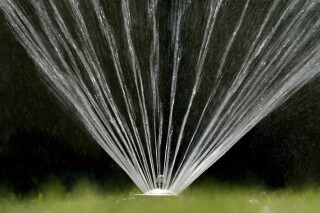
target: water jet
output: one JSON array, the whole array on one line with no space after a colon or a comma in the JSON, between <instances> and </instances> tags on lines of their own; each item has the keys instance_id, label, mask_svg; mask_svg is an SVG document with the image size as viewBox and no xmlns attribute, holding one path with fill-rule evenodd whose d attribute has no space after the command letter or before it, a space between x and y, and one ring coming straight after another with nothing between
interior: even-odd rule
<instances>
[{"instance_id":1,"label":"water jet","mask_svg":"<svg viewBox=\"0 0 320 213\"><path fill-rule=\"evenodd\" d=\"M295 0L289 1L271 0L262 2L247 0L236 1L214 0L206 0L202 2L186 0L163 1L159 0L123 0L119 1L107 0L50 0L46 1L32 0L28 1L2 0L0 6L17 38L33 60L39 73L58 100L79 120L95 140L128 175L144 194L155 196L170 196L178 194L184 190L259 122L306 84L320 75L320 21L319 16L320 4L318 0Z\"/></svg>"}]
</instances>

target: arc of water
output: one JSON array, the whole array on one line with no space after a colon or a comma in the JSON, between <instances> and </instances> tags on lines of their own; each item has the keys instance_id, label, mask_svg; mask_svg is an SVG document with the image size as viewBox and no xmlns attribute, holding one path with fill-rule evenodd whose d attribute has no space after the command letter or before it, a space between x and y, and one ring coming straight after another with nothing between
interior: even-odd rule
<instances>
[{"instance_id":1,"label":"arc of water","mask_svg":"<svg viewBox=\"0 0 320 213\"><path fill-rule=\"evenodd\" d=\"M45 77L55 83L55 86L64 92L69 95L70 101L75 106L80 103L83 103L83 105L87 111L83 111L80 107L75 110L79 110L79 113L90 113L87 115L97 121L99 120L95 115L91 108L85 107L94 104L91 97L87 97L79 88L71 86L77 85L78 81L72 77L72 74L69 79L64 78L64 76L59 74L59 69L55 63L49 59L53 58L49 55L45 55L46 57L42 58L44 54L46 54L46 48L41 42L37 42L37 40L33 40L24 32L30 32L37 38L37 33L33 27L31 23L28 23L28 20L21 11L15 11L14 12L15 8L10 6L11 4L14 5L14 2L8 3L7 8L11 11L6 11L12 14L11 18L15 20L17 24L16 29L21 39L26 42L25 46L29 52L33 57L37 58L38 66L42 68L46 71L52 71L54 75L46 75ZM126 156L122 156L117 157L111 150L117 150L119 149L112 144L107 143L105 144L101 144L106 150L116 161L123 169L129 173L134 171L128 169L132 166L130 163L124 162L120 159L126 159ZM97 127L89 125L88 129L95 137L99 141L103 141L105 137L111 141L118 140L115 138L111 139L107 133L103 133L102 129L95 131L95 129L100 127L101 123ZM24 27L24 23L21 22L20 17L23 17L25 22L29 25L29 29L27 31ZM134 178L137 185L144 188L139 182L140 181ZM62 78L61 81L56 81L55 82L56 78ZM102 137L99 136L99 132L105 135ZM66 84L63 83L71 81L73 82ZM73 97L74 92L78 97ZM80 102L76 99L81 98ZM121 153L120 149L117 154ZM88 121L86 117L83 118ZM3 2L3 4L7 3L7 2ZM68 71L69 69L65 70Z\"/></svg>"},{"instance_id":2,"label":"arc of water","mask_svg":"<svg viewBox=\"0 0 320 213\"><path fill-rule=\"evenodd\" d=\"M153 157L151 149L150 132L150 128L145 98L140 66L137 58L136 55L133 43L131 36L131 20L130 14L129 1L127 0L122 0L121 3L122 7L123 21L124 23L127 40L128 45L131 58L131 62L132 68L134 75L135 83L137 91L139 103L141 114L145 128L144 129L145 138L151 171L152 178L148 173L147 175L154 187L156 187L156 177L154 167ZM149 166L147 166L146 170L149 170Z\"/></svg>"},{"instance_id":3,"label":"arc of water","mask_svg":"<svg viewBox=\"0 0 320 213\"><path fill-rule=\"evenodd\" d=\"M136 141L138 144L138 149L136 146L134 142L132 142L132 144L135 150L139 157L139 162L143 164L145 166L141 168L144 168L145 168L147 164L145 158L146 160L146 156L144 152L144 151L138 131L133 114L134 116L134 111L132 107L130 94L124 82L124 78L122 69L120 63L118 52L115 42L114 36L112 32L109 24L105 14L101 9L101 5L100 1L93 1L92 3L94 4L95 10L100 21L99 22L101 28L103 32L104 32L107 39L108 46L109 46L112 53L112 58L114 63L117 76L121 90L125 103L130 122L135 135ZM144 169L143 169L143 173L142 178L146 177L146 173L149 172ZM133 139L130 140L133 141ZM148 185L150 184L145 184Z\"/></svg>"},{"instance_id":4,"label":"arc of water","mask_svg":"<svg viewBox=\"0 0 320 213\"><path fill-rule=\"evenodd\" d=\"M210 96L206 104L203 109L198 121L187 148L183 157L180 165L172 182L173 182L172 188L176 188L176 183L179 182L179 178L181 177L180 172L181 172L182 164L183 166L187 157L190 153L189 151L191 147L194 143L194 139L196 134L198 131L200 125L208 106L211 101L213 96ZM250 53L252 52L256 44L260 38L263 31L272 14L279 2L280 1L275 1L270 8L268 13L262 24L256 37L248 51ZM247 54L243 64L242 66L246 65L250 57L250 54ZM243 67L241 68L238 76L241 76L240 72L241 73L243 73ZM240 82L237 80L233 81L236 82ZM177 182L176 180L177 177Z\"/></svg>"},{"instance_id":5,"label":"arc of water","mask_svg":"<svg viewBox=\"0 0 320 213\"><path fill-rule=\"evenodd\" d=\"M191 109L192 104L198 89L201 82L203 68L206 57L208 52L208 48L213 30L215 25L216 19L221 6L223 0L215 1L217 0L212 0L210 4L210 11L206 27L204 34L204 38L203 38L201 47L198 59L197 61L196 70L197 71L194 85L192 91L187 110L184 116L182 125L180 129L177 143L172 163L169 170L169 174L167 184L171 183L171 178L173 170L176 160L181 143L184 131L185 126ZM166 185L167 188L170 185Z\"/></svg>"},{"instance_id":6,"label":"arc of water","mask_svg":"<svg viewBox=\"0 0 320 213\"><path fill-rule=\"evenodd\" d=\"M195 169L195 167L199 168L203 168L202 166L198 165L198 167L196 166L191 168L187 166L184 167L186 168L190 168L187 170L192 171L192 169ZM215 144L210 148L208 149L206 148L201 149L203 150L213 150L213 146L217 147L218 146L214 143L211 144ZM187 175L186 174L182 175L183 172L180 172L181 176L190 177L191 174ZM194 152L198 152L198 156L202 156L201 155L198 149L193 149L197 151ZM193 156L193 159L198 159L198 157L191 154L190 156ZM206 158L206 162L210 161L210 158ZM251 85L250 88L254 89L256 87ZM309 8L307 8L307 10L309 9L314 5L309 5ZM226 123L232 124L234 122L230 121ZM300 40L298 39L302 37L299 37L298 38L294 40L298 41ZM242 100L246 100L246 98L243 98L241 95L242 99ZM225 119L221 119L219 123L220 123ZM287 53L291 53L291 51L287 51ZM230 88L238 88L236 87L230 86L232 87ZM230 118L233 118L235 116L230 116ZM237 83L240 81L234 81L234 83L237 82ZM240 102L239 106L243 105ZM219 105L222 106L226 106L223 104ZM286 61L284 60L277 60L280 61ZM278 70L278 68L273 69L276 70ZM201 162L201 160L198 160L198 162ZM250 92L246 94L251 94ZM259 72L262 73L266 73L264 72ZM238 103L237 101L233 102L233 103L237 102ZM222 139L219 141L223 140L225 139ZM240 98L240 96L237 97ZM228 127L225 128L228 129ZM202 158L205 159L205 157ZM192 164L193 163L189 164L192 165ZM261 47L260 50L261 52ZM267 57L266 54L265 56ZM255 81L258 82L260 81ZM241 118L240 116L239 119ZM206 141L208 140L207 138ZM198 169L201 170L203 169ZM263 43L265 43L264 41ZM270 49L272 49L271 47ZM228 97L230 97L229 95ZM211 163L210 165L212 165ZM176 190L175 188L174 190ZM317 24L316 25L317 27ZM199 146L200 148L200 145Z\"/></svg>"},{"instance_id":7,"label":"arc of water","mask_svg":"<svg viewBox=\"0 0 320 213\"><path fill-rule=\"evenodd\" d=\"M242 13L239 19L239 21L236 27L228 44L227 45L226 50L223 55L221 60L220 65L217 72L217 76L214 83L213 84L215 88L212 93L213 94L214 94L219 84L219 80L222 75L221 73L226 61L228 55L235 39L241 26L245 15L249 4L250 0L247 0ZM191 107L195 92L196 92L197 87L194 87L194 89L191 98L189 102L187 113L185 114L184 121L185 123L189 113ZM179 136L180 134L179 140L183 139L182 138L182 134L180 132ZM182 130L183 132L183 129Z\"/></svg>"},{"instance_id":8,"label":"arc of water","mask_svg":"<svg viewBox=\"0 0 320 213\"><path fill-rule=\"evenodd\" d=\"M173 3L173 8L177 7L178 11L176 15L174 11L173 14L174 24L172 25L173 31L172 39L174 52L173 55L173 71L171 83L170 106L169 121L168 126L165 152L164 167L164 182L163 184L164 188L167 188L169 183L168 177L169 171L169 165L171 148L172 128L173 112L175 101L177 81L181 55L180 39L181 23L182 19L185 12L189 3L188 1L184 0L174 0ZM183 4L182 5L182 1L186 2L187 5Z\"/></svg>"},{"instance_id":9,"label":"arc of water","mask_svg":"<svg viewBox=\"0 0 320 213\"><path fill-rule=\"evenodd\" d=\"M162 129L162 110L160 106L159 83L159 63L160 57L159 48L159 40L158 23L156 14L158 6L158 0L150 0L149 4L149 16L152 28L152 39L151 48L150 63L149 61L150 66L150 70L152 94L152 104L153 110L152 114L153 118L153 132L155 152L156 164L156 176L161 175L161 151Z\"/></svg>"}]
</instances>

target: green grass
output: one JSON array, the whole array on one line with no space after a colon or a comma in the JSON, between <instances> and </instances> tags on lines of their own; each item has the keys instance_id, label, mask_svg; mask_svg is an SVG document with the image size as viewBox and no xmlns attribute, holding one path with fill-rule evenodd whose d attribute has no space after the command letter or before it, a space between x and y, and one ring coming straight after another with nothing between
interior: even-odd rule
<instances>
[{"instance_id":1,"label":"green grass","mask_svg":"<svg viewBox=\"0 0 320 213\"><path fill-rule=\"evenodd\" d=\"M174 212L243 212L248 213L253 212L266 213L270 212L274 213L307 212L320 212L320 201L319 203L320 192L319 188L306 187L302 189L295 189L289 188L275 191L267 190L263 187L246 185L233 185L211 181L200 181L202 184L195 184L184 192L181 196L174 198L167 198L141 197L133 195L140 192L136 188L132 187L125 190L107 190L108 187L100 187L85 180L80 181L74 186L72 190L67 192L65 188L57 181L52 180L35 191L27 195L19 196L8 189L4 187L0 187L0 213L50 213L73 212L80 213L91 212L95 213L120 212L128 212L132 213L139 212L165 213Z\"/></svg>"}]
</instances>

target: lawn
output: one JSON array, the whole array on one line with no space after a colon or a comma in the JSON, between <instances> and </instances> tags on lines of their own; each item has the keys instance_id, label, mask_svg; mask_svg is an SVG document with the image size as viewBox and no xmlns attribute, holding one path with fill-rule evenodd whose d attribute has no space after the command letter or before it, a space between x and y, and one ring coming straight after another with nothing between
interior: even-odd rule
<instances>
[{"instance_id":1,"label":"lawn","mask_svg":"<svg viewBox=\"0 0 320 213\"><path fill-rule=\"evenodd\" d=\"M306 187L298 189L287 188L279 190L273 190L267 189L258 185L249 185L229 184L213 181L200 181L200 183L193 185L178 197L166 198L148 197L134 196L140 191L134 187L129 187L124 190L109 190L105 187L99 187L95 184L86 180L82 180L75 184L71 190L67 190L59 181L51 180L34 191L27 194L21 195L14 193L6 187L0 187L0 213L47 213L74 212L79 213L92 212L96 213L119 212L150 212L154 213L183 212L243 212L248 213L253 212L266 213L270 212L274 213L307 212L320 212L320 188Z\"/></svg>"}]
</instances>

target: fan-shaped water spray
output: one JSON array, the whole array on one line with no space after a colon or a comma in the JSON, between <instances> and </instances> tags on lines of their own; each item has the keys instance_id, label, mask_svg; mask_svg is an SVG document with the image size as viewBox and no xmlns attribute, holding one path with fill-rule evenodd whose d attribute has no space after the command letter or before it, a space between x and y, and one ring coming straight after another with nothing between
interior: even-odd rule
<instances>
[{"instance_id":1,"label":"fan-shaped water spray","mask_svg":"<svg viewBox=\"0 0 320 213\"><path fill-rule=\"evenodd\" d=\"M197 1L187 0L162 1L158 0L123 0L119 1L107 0L31 0L27 1L9 0L0 0L0 6L17 37L33 59L39 71L61 102L71 110L94 138L145 194L178 194L186 188L256 124L300 88L320 73L320 0L265 1L245 0L240 1L214 0Z\"/></svg>"}]
</instances>

